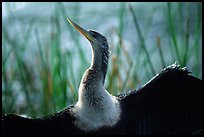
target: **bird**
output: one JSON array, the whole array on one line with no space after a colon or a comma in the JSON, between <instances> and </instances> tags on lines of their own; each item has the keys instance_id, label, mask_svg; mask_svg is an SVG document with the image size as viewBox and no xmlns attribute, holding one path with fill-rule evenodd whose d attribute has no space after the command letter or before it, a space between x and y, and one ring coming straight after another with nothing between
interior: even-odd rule
<instances>
[{"instance_id":1,"label":"bird","mask_svg":"<svg viewBox=\"0 0 204 137\"><path fill-rule=\"evenodd\" d=\"M49 134L82 135L98 135L102 134L117 135L185 135L202 134L202 80L192 76L190 71L186 67L182 68L176 63L173 64L163 69L146 83L137 89L115 96L109 93L104 86L109 60L109 46L106 37L99 33L93 30L86 30L75 23L71 19L67 18L67 21L83 36L89 41L92 51L92 61L90 67L85 72L81 80L78 91L78 101L74 104L67 107L51 115L38 118L29 118L23 117L17 114L8 114L2 115L2 132L4 135L13 134L30 134L34 135L41 134Z\"/></svg>"}]
</instances>

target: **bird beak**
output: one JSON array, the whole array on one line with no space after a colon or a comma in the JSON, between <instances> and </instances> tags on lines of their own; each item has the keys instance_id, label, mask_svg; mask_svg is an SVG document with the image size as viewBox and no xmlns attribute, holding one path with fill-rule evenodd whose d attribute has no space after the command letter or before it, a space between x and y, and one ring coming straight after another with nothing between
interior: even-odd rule
<instances>
[{"instance_id":1,"label":"bird beak","mask_svg":"<svg viewBox=\"0 0 204 137\"><path fill-rule=\"evenodd\" d=\"M83 28L76 24L68 18L67 17L68 22L80 33L84 36L90 41L92 42L94 39L89 33L89 32L84 29Z\"/></svg>"}]
</instances>

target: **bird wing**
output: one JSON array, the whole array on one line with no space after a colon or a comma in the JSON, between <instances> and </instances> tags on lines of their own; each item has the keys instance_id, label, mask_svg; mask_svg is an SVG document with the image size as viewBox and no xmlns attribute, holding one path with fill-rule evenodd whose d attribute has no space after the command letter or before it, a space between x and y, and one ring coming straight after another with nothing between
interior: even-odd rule
<instances>
[{"instance_id":1,"label":"bird wing","mask_svg":"<svg viewBox=\"0 0 204 137\"><path fill-rule=\"evenodd\" d=\"M4 115L2 117L2 133L6 135L13 134L58 134L76 134L80 133L77 128L73 125L74 118L70 112L71 110L70 108L74 106L70 106L70 107L64 109L52 115L44 117L34 119L22 117L22 116L14 114L10 114Z\"/></svg>"},{"instance_id":2,"label":"bird wing","mask_svg":"<svg viewBox=\"0 0 204 137\"><path fill-rule=\"evenodd\" d=\"M139 134L143 135L150 134L192 134L202 129L202 123L201 125L202 117L202 85L201 80L189 75L189 71L185 69L181 69L178 65L173 65L165 69L146 84L138 90L130 92L131 93L121 96L120 97L121 101L126 114L129 127L128 133L133 134Z\"/></svg>"}]
</instances>

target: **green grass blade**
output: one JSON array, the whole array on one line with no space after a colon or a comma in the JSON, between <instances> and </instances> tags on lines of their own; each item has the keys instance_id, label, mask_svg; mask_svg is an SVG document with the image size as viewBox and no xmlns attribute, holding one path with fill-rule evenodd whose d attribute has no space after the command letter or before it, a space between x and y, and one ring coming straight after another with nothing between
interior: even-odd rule
<instances>
[{"instance_id":1,"label":"green grass blade","mask_svg":"<svg viewBox=\"0 0 204 137\"><path fill-rule=\"evenodd\" d=\"M152 74L155 75L156 73L153 66L152 62L150 58L150 56L146 48L144 39L141 32L139 25L137 20L136 15L131 5L129 5L129 8L131 12L131 14L133 18L133 19L137 32L138 33L141 44L142 47L145 52L147 59L147 61L150 67Z\"/></svg>"},{"instance_id":2,"label":"green grass blade","mask_svg":"<svg viewBox=\"0 0 204 137\"><path fill-rule=\"evenodd\" d=\"M161 47L160 41L160 37L158 35L157 37L157 46L159 50L160 59L162 64L162 68L165 68L166 66L164 59L163 53Z\"/></svg>"},{"instance_id":3,"label":"green grass blade","mask_svg":"<svg viewBox=\"0 0 204 137\"><path fill-rule=\"evenodd\" d=\"M189 39L190 31L189 33L190 29L190 5L188 5L188 13L189 11L187 18L186 25L185 40L185 48L186 46L183 60L183 65L186 66L188 59L188 55L189 43Z\"/></svg>"},{"instance_id":4,"label":"green grass blade","mask_svg":"<svg viewBox=\"0 0 204 137\"><path fill-rule=\"evenodd\" d=\"M176 35L175 28L173 21L171 8L171 4L169 1L167 4L167 9L168 19L169 25L170 29L169 27L171 34L171 38L172 38L175 51L176 55L177 58L179 63L183 63L182 62L180 58L178 46L177 41Z\"/></svg>"}]
</instances>

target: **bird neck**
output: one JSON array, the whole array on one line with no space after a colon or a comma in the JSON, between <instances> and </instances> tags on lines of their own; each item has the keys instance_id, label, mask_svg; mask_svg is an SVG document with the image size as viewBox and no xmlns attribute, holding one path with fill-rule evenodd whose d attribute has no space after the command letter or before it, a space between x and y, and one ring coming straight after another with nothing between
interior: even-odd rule
<instances>
[{"instance_id":1,"label":"bird neck","mask_svg":"<svg viewBox=\"0 0 204 137\"><path fill-rule=\"evenodd\" d=\"M92 48L92 62L90 68L91 69L102 75L101 78L101 79L104 85L107 69L108 65L109 53L108 49L102 49L96 48L98 49Z\"/></svg>"}]
</instances>

